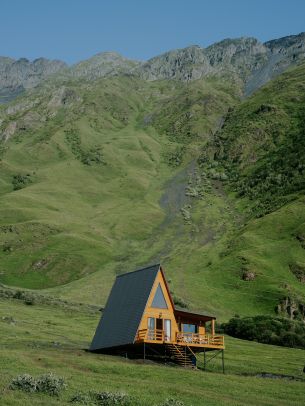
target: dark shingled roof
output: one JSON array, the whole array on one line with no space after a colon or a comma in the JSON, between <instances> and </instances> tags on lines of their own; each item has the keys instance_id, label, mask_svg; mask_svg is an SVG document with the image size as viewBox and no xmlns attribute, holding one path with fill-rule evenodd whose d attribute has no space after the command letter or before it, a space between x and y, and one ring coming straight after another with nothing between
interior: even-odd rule
<instances>
[{"instance_id":1,"label":"dark shingled roof","mask_svg":"<svg viewBox=\"0 0 305 406\"><path fill-rule=\"evenodd\" d=\"M155 279L160 268L159 264L139 270L117 276L100 321L97 328L90 347L91 351L125 345L133 343Z\"/></svg>"}]
</instances>

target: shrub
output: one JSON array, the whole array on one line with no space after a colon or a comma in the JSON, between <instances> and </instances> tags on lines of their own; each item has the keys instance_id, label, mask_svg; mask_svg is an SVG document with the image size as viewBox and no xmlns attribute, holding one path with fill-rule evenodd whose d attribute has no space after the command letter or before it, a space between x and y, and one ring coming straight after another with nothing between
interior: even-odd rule
<instances>
[{"instance_id":1,"label":"shrub","mask_svg":"<svg viewBox=\"0 0 305 406\"><path fill-rule=\"evenodd\" d=\"M56 374L50 373L46 373L48 374L41 375L37 380L37 391L40 392L46 393L52 396L58 396L61 391L66 388L66 384L64 378L54 375Z\"/></svg>"},{"instance_id":2,"label":"shrub","mask_svg":"<svg viewBox=\"0 0 305 406\"><path fill-rule=\"evenodd\" d=\"M74 394L70 401L72 403L78 403L86 405L110 406L116 406L114 405L123 406L134 406L139 405L138 401L124 393L117 393L105 391L101 392L90 391L86 393L80 392Z\"/></svg>"},{"instance_id":3,"label":"shrub","mask_svg":"<svg viewBox=\"0 0 305 406\"><path fill-rule=\"evenodd\" d=\"M132 402L130 397L124 393L103 392L96 392L95 395L96 402L98 405L107 406L119 405L122 406L130 406L135 404Z\"/></svg>"},{"instance_id":4,"label":"shrub","mask_svg":"<svg viewBox=\"0 0 305 406\"><path fill-rule=\"evenodd\" d=\"M84 405L90 405L94 404L93 396L92 393L88 392L90 393L77 392L79 393L74 394L71 399L70 402L72 403L76 403Z\"/></svg>"},{"instance_id":5,"label":"shrub","mask_svg":"<svg viewBox=\"0 0 305 406\"><path fill-rule=\"evenodd\" d=\"M171 398L167 398L169 399L166 399L164 403L163 403L158 406L185 406L185 403L179 400Z\"/></svg>"},{"instance_id":6,"label":"shrub","mask_svg":"<svg viewBox=\"0 0 305 406\"><path fill-rule=\"evenodd\" d=\"M59 377L52 373L48 373L35 378L28 374L20 375L13 379L9 387L13 390L21 390L27 392L42 392L47 394L51 396L58 396L62 389L66 388L66 383L62 377Z\"/></svg>"},{"instance_id":7,"label":"shrub","mask_svg":"<svg viewBox=\"0 0 305 406\"><path fill-rule=\"evenodd\" d=\"M15 378L14 378L9 386L10 389L15 390L20 390L26 392L33 392L37 391L37 383L35 379L31 375L27 374L22 374L24 375L19 375Z\"/></svg>"},{"instance_id":8,"label":"shrub","mask_svg":"<svg viewBox=\"0 0 305 406\"><path fill-rule=\"evenodd\" d=\"M15 190L19 190L25 187L31 183L32 183L31 176L30 174L23 175L21 174L16 174L18 175L14 175L12 181L13 189Z\"/></svg>"},{"instance_id":9,"label":"shrub","mask_svg":"<svg viewBox=\"0 0 305 406\"><path fill-rule=\"evenodd\" d=\"M81 160L82 163L86 165L99 164L105 164L102 148L98 146L96 146L86 151L82 151L80 160Z\"/></svg>"},{"instance_id":10,"label":"shrub","mask_svg":"<svg viewBox=\"0 0 305 406\"><path fill-rule=\"evenodd\" d=\"M88 150L84 149L82 145L81 138L77 129L70 129L65 131L65 136L66 142L70 147L72 152L76 159L83 163L85 165L101 164L105 164L104 159L102 148L98 144Z\"/></svg>"},{"instance_id":11,"label":"shrub","mask_svg":"<svg viewBox=\"0 0 305 406\"><path fill-rule=\"evenodd\" d=\"M185 151L185 147L183 146L177 146L175 150L168 151L163 154L164 161L166 162L168 166L175 167L177 167L181 165L182 164Z\"/></svg>"}]
</instances>

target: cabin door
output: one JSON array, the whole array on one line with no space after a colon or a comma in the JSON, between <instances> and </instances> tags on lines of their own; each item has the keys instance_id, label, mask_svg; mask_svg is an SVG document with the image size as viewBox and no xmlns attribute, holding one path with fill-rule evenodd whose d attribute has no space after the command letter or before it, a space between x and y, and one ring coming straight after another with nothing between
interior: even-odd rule
<instances>
[{"instance_id":1,"label":"cabin door","mask_svg":"<svg viewBox=\"0 0 305 406\"><path fill-rule=\"evenodd\" d=\"M156 330L163 330L163 319L159 318L157 318L156 321Z\"/></svg>"},{"instance_id":2,"label":"cabin door","mask_svg":"<svg viewBox=\"0 0 305 406\"><path fill-rule=\"evenodd\" d=\"M159 318L157 318L156 321L156 340L161 341L163 340L163 319Z\"/></svg>"}]
</instances>

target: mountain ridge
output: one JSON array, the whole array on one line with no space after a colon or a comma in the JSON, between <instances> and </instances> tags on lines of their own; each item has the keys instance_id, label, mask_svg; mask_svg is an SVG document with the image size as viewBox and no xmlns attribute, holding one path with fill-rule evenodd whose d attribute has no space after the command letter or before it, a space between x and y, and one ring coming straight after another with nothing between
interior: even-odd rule
<instances>
[{"instance_id":1,"label":"mountain ridge","mask_svg":"<svg viewBox=\"0 0 305 406\"><path fill-rule=\"evenodd\" d=\"M50 61L44 58L38 58L31 62L25 58L21 58L17 61L11 58L0 57L0 103L11 100L26 89L34 87L49 77L58 74L63 80L71 78L83 78L87 80L94 80L100 77L122 75L134 75L146 80L155 80L170 79L186 81L197 80L208 75L215 75L230 74L237 80L243 80L245 96L250 94L269 80L282 72L290 66L297 64L305 58L305 32L296 35L292 35L268 41L263 43L253 37L228 38L203 48L197 45L193 45L185 48L171 50L142 62L126 58L113 51L101 52L88 59L69 66L64 62L56 60Z\"/></svg>"}]
</instances>

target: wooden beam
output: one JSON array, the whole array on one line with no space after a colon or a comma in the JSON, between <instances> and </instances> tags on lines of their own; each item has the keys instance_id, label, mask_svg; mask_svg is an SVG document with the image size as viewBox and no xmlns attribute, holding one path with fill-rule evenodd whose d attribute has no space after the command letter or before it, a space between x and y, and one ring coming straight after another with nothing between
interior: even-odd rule
<instances>
[{"instance_id":1,"label":"wooden beam","mask_svg":"<svg viewBox=\"0 0 305 406\"><path fill-rule=\"evenodd\" d=\"M211 321L211 331L212 329L211 333L213 337L215 334L215 321L213 318Z\"/></svg>"}]
</instances>

